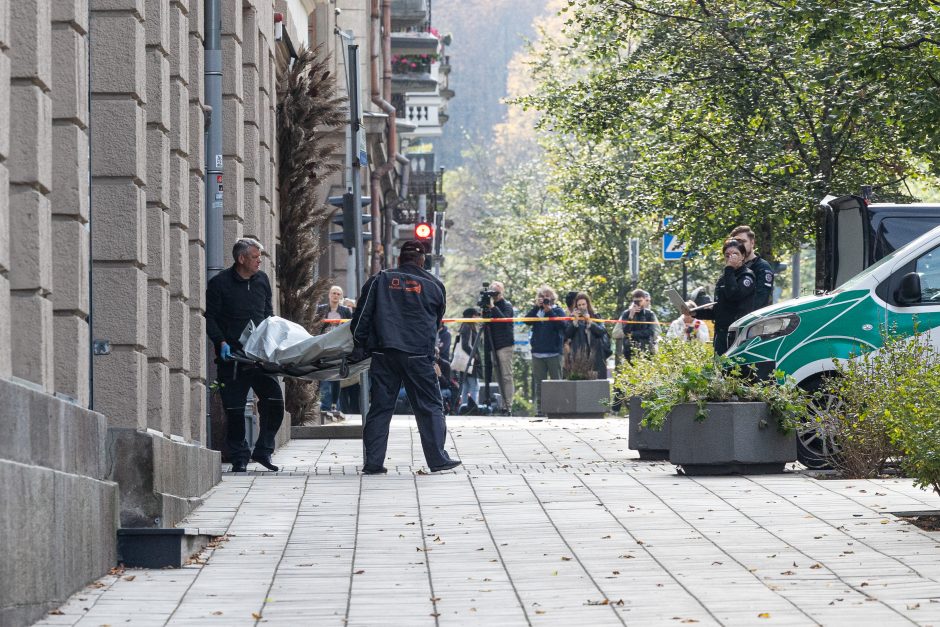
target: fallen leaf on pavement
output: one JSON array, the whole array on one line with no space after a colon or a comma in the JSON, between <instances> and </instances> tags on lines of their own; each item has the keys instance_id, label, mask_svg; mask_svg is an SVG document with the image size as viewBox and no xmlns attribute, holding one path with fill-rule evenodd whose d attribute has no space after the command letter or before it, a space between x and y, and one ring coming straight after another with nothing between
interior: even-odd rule
<instances>
[{"instance_id":1,"label":"fallen leaf on pavement","mask_svg":"<svg viewBox=\"0 0 940 627\"><path fill-rule=\"evenodd\" d=\"M358 575L361 574L362 574L366 571L363 570L358 570L353 573Z\"/></svg>"},{"instance_id":2,"label":"fallen leaf on pavement","mask_svg":"<svg viewBox=\"0 0 940 627\"><path fill-rule=\"evenodd\" d=\"M765 612L758 614L758 618L760 618L765 619L770 618L770 613Z\"/></svg>"},{"instance_id":3,"label":"fallen leaf on pavement","mask_svg":"<svg viewBox=\"0 0 940 627\"><path fill-rule=\"evenodd\" d=\"M65 615L63 614L65 613L58 609L55 609L48 612L49 615L57 615L55 616L61 615Z\"/></svg>"},{"instance_id":4,"label":"fallen leaf on pavement","mask_svg":"<svg viewBox=\"0 0 940 627\"><path fill-rule=\"evenodd\" d=\"M257 612L253 612L252 611L251 616L257 620L260 620L262 617L263 616L259 613Z\"/></svg>"},{"instance_id":5,"label":"fallen leaf on pavement","mask_svg":"<svg viewBox=\"0 0 940 627\"><path fill-rule=\"evenodd\" d=\"M571 557L563 556L561 558L562 561L571 561L572 559Z\"/></svg>"}]
</instances>

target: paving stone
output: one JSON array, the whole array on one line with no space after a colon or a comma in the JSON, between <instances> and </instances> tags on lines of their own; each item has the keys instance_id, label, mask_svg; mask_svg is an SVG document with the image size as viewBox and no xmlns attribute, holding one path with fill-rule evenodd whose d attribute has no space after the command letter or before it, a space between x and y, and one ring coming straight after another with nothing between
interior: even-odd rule
<instances>
[{"instance_id":1,"label":"paving stone","mask_svg":"<svg viewBox=\"0 0 940 627\"><path fill-rule=\"evenodd\" d=\"M385 476L361 476L362 443L355 440L294 440L274 455L283 471L228 474L180 525L227 537L195 563L179 571L137 571L134 581L108 577L94 597L83 590L80 613L75 598L41 624L145 624L254 625L257 613L265 625L458 625L672 624L693 621L701 625L748 625L764 622L783 625L937 623L940 568L938 534L922 532L886 512L940 507L940 497L913 487L911 480L819 481L797 471L773 476L685 478L666 463L641 462L626 447L626 424L621 420L551 422L517 418L450 418L448 447L465 464L451 472L428 474L412 417L393 419ZM148 599L146 613L139 614L140 599Z\"/></svg>"}]
</instances>

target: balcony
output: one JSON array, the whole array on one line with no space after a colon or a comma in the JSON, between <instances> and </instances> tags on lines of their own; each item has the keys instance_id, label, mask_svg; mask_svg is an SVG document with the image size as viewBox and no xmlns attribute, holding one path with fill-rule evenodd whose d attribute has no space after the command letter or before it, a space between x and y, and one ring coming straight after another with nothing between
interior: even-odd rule
<instances>
[{"instance_id":1,"label":"balcony","mask_svg":"<svg viewBox=\"0 0 940 627\"><path fill-rule=\"evenodd\" d=\"M438 37L428 32L420 31L411 31L407 32L393 32L391 35L391 50L393 55L408 55L435 54L439 52L440 42Z\"/></svg>"},{"instance_id":2,"label":"balcony","mask_svg":"<svg viewBox=\"0 0 940 627\"><path fill-rule=\"evenodd\" d=\"M397 95L393 97L392 102L396 108L398 119L415 125L415 130L407 133L408 136L419 137L439 136L442 132L442 123L439 117L441 108L441 99L435 94L422 95L418 94L405 95Z\"/></svg>"},{"instance_id":3,"label":"balcony","mask_svg":"<svg viewBox=\"0 0 940 627\"><path fill-rule=\"evenodd\" d=\"M391 14L392 30L402 30L411 27L416 27L426 23L430 18L430 8L428 0L392 0L391 9Z\"/></svg>"},{"instance_id":4,"label":"balcony","mask_svg":"<svg viewBox=\"0 0 940 627\"><path fill-rule=\"evenodd\" d=\"M392 94L419 93L433 93L437 91L440 75L438 58L435 53L413 55L392 55Z\"/></svg>"}]
</instances>

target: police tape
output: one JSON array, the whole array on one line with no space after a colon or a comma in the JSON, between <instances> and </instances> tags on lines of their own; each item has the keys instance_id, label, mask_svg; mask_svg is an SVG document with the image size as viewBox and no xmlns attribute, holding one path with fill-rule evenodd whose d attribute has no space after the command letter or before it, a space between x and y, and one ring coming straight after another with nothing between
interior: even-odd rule
<instances>
[{"instance_id":1,"label":"police tape","mask_svg":"<svg viewBox=\"0 0 940 627\"><path fill-rule=\"evenodd\" d=\"M497 322L520 323L529 323L559 321L572 321L577 319L571 316L564 316L562 317L529 317L507 318L443 318L442 323L490 323ZM670 323L655 321L641 321L614 319L590 318L581 317L576 320L589 320L592 322L610 324L624 324L669 326ZM349 319L324 319L319 322L330 324L337 324L351 320Z\"/></svg>"},{"instance_id":2,"label":"police tape","mask_svg":"<svg viewBox=\"0 0 940 627\"><path fill-rule=\"evenodd\" d=\"M657 321L641 321L614 319L593 318L566 316L562 317L529 317L507 318L446 318L441 322L448 323L480 323L505 322L516 323L518 322L527 323L561 321L590 320L591 322L611 324L663 325L668 327L670 323L664 323Z\"/></svg>"}]
</instances>

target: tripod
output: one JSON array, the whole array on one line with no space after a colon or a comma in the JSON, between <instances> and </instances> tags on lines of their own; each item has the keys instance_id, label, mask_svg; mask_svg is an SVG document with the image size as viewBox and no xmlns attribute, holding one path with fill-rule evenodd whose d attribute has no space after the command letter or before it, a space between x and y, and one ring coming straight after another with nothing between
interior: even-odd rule
<instances>
[{"instance_id":1,"label":"tripod","mask_svg":"<svg viewBox=\"0 0 940 627\"><path fill-rule=\"evenodd\" d=\"M466 372L461 373L460 382L461 391L467 378L473 370L481 341L483 342L482 360L484 379L484 394L485 402L481 404L488 409L489 413L493 413L493 401L490 390L491 378L494 364L496 368L497 377L502 381L502 370L499 361L495 356L495 350L492 343L492 337L487 324L483 324L479 332L474 339L470 351L470 358ZM505 402L505 394L502 402Z\"/></svg>"}]
</instances>

